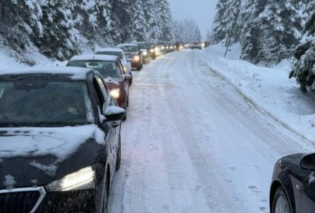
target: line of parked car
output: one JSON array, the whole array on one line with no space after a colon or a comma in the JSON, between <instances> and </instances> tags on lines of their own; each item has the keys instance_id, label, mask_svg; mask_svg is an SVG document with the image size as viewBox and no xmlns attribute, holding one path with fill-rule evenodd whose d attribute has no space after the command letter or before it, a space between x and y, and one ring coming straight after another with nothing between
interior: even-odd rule
<instances>
[{"instance_id":1,"label":"line of parked car","mask_svg":"<svg viewBox=\"0 0 315 213\"><path fill-rule=\"evenodd\" d=\"M121 159L121 121L127 119L127 111L129 103L129 89L133 81L131 68L141 69L143 63L148 63L163 53L165 48L171 51L174 47L166 47L145 43L120 44L115 48L105 48L97 50L95 54L74 56L70 59L65 67L26 68L14 70L4 70L0 72L0 213L71 213L75 212L106 213L111 188L115 171L119 170Z\"/></svg>"},{"instance_id":2,"label":"line of parked car","mask_svg":"<svg viewBox=\"0 0 315 213\"><path fill-rule=\"evenodd\" d=\"M75 212L90 213L106 213L115 171L119 170L121 161L121 121L127 118L127 111L129 103L129 89L133 81L131 69L140 67L138 61L144 62L145 58L154 59L160 55L177 49L174 44L140 44L123 44L116 48L105 48L97 50L94 55L82 55L72 57L65 67L26 68L0 71L0 213L71 213ZM270 193L270 205L271 213L313 213L315 208L315 154L306 155L298 154L285 157L278 161L275 166Z\"/></svg>"}]
</instances>

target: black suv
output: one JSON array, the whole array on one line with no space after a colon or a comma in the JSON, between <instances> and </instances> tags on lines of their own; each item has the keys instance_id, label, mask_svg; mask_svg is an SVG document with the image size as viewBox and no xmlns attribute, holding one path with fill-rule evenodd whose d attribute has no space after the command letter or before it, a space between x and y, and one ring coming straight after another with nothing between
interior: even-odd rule
<instances>
[{"instance_id":1,"label":"black suv","mask_svg":"<svg viewBox=\"0 0 315 213\"><path fill-rule=\"evenodd\" d=\"M83 68L53 68L33 68L3 71L0 72L0 180L0 212L11 213L56 213L91 212L103 213L107 212L107 203L114 176L114 172L120 168L121 150L121 141L120 137L121 125L121 120L124 116L125 110L114 105L101 75L96 71Z\"/></svg>"}]
</instances>

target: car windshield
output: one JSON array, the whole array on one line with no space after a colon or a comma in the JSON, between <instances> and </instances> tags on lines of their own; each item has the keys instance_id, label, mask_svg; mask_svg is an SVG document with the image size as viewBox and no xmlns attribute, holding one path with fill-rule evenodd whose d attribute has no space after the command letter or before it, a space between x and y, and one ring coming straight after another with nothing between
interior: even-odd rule
<instances>
[{"instance_id":1,"label":"car windshield","mask_svg":"<svg viewBox=\"0 0 315 213\"><path fill-rule=\"evenodd\" d=\"M91 60L79 60L77 61L71 61L66 65L68 66L75 67L79 67L90 68L96 70L101 73L104 78L110 77L114 78L118 78L119 76L117 72L117 70L116 63L112 61Z\"/></svg>"},{"instance_id":2,"label":"car windshield","mask_svg":"<svg viewBox=\"0 0 315 213\"><path fill-rule=\"evenodd\" d=\"M138 52L138 47L136 46L122 46L121 48L126 52Z\"/></svg>"},{"instance_id":3,"label":"car windshield","mask_svg":"<svg viewBox=\"0 0 315 213\"><path fill-rule=\"evenodd\" d=\"M32 79L22 79L24 80L8 81L0 81L0 127L17 127L22 126L27 127L42 126L73 126L87 124L93 122L93 117L91 103L88 94L86 83L78 81L56 81Z\"/></svg>"},{"instance_id":4,"label":"car windshield","mask_svg":"<svg viewBox=\"0 0 315 213\"><path fill-rule=\"evenodd\" d=\"M123 53L122 52L108 51L99 51L95 53L98 55L108 55L117 56L121 59L123 59Z\"/></svg>"}]
</instances>

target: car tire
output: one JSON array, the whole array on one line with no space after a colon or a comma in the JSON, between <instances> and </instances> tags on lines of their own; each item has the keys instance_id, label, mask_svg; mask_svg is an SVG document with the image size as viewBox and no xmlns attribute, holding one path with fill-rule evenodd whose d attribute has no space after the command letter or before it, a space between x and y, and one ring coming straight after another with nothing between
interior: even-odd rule
<instances>
[{"instance_id":1,"label":"car tire","mask_svg":"<svg viewBox=\"0 0 315 213\"><path fill-rule=\"evenodd\" d=\"M137 67L137 71L141 71L142 67L142 65L140 65Z\"/></svg>"},{"instance_id":2,"label":"car tire","mask_svg":"<svg viewBox=\"0 0 315 213\"><path fill-rule=\"evenodd\" d=\"M105 192L105 197L104 202L103 206L104 204L103 211L101 212L105 213L108 213L109 212L108 209L109 193L109 187L108 185L109 183L106 177L105 185L105 189L106 187Z\"/></svg>"},{"instance_id":3,"label":"car tire","mask_svg":"<svg viewBox=\"0 0 315 213\"><path fill-rule=\"evenodd\" d=\"M115 170L116 169L117 172L120 168L121 164L121 135L119 138L119 146L117 152L116 166Z\"/></svg>"},{"instance_id":4,"label":"car tire","mask_svg":"<svg viewBox=\"0 0 315 213\"><path fill-rule=\"evenodd\" d=\"M279 187L276 191L273 200L272 209L271 213L293 213L291 206L292 206L283 188L281 187Z\"/></svg>"}]
</instances>

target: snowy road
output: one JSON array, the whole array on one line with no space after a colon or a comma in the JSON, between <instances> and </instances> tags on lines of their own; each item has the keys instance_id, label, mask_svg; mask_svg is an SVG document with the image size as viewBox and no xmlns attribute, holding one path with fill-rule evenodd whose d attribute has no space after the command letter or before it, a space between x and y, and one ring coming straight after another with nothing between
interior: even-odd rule
<instances>
[{"instance_id":1,"label":"snowy road","mask_svg":"<svg viewBox=\"0 0 315 213\"><path fill-rule=\"evenodd\" d=\"M122 137L123 143L122 167L116 176L110 204L111 209L110 213L250 213L269 212L268 203L269 186L273 167L277 159L284 155L311 150L311 145L268 118L262 115L228 84L213 73L203 60L202 51L187 51L171 53L149 64L140 72L134 72L134 84L131 90L130 105L128 119L123 125Z\"/></svg>"}]
</instances>

